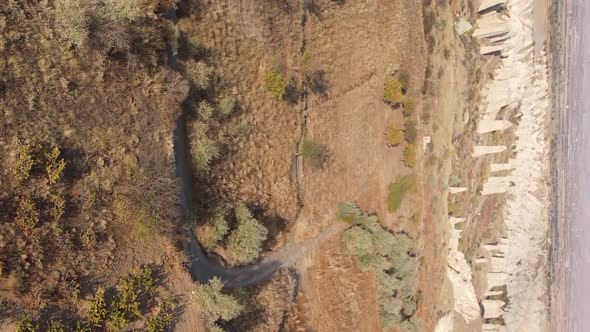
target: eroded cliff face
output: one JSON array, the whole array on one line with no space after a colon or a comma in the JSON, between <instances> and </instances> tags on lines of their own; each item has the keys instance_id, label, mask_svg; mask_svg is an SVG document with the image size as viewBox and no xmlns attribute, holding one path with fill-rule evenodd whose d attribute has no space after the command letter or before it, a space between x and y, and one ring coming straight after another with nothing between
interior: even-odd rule
<instances>
[{"instance_id":1,"label":"eroded cliff face","mask_svg":"<svg viewBox=\"0 0 590 332\"><path fill-rule=\"evenodd\" d=\"M548 182L550 163L549 155L550 141L548 127L549 103L547 58L539 41L539 31L535 30L535 17L539 17L534 0L511 0L507 1L487 1L490 8L482 8L473 35L480 43L480 54L499 57L498 65L493 71L493 78L482 88L478 134L501 132L511 127L510 122L500 122L500 113L508 111L518 120L513 130L515 138L509 162L494 160L490 171L497 173L484 180L482 190L475 195L504 195L506 202L501 212L505 225L505 235L490 243L483 243L482 248L485 255L471 259L476 264L485 264L487 273L486 293L479 300L482 305L483 331L547 331L546 282L547 237L549 226L549 191ZM469 323L479 319L479 313L474 317L474 300L470 266L456 246L460 233L452 221L448 276L453 285L455 298L455 313ZM472 156L477 158L506 150L505 146L475 146ZM440 320L441 331L453 329L446 320Z\"/></svg>"}]
</instances>

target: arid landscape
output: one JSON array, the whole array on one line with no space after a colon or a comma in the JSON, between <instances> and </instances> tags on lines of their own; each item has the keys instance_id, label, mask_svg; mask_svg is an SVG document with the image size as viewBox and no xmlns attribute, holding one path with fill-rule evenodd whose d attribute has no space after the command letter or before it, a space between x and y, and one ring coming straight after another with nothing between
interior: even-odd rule
<instances>
[{"instance_id":1,"label":"arid landscape","mask_svg":"<svg viewBox=\"0 0 590 332\"><path fill-rule=\"evenodd\" d=\"M551 4L534 0L42 0L2 0L0 10L0 331L402 331L548 331L547 289L551 162L548 153L553 145L547 53L550 43L547 22Z\"/></svg>"}]
</instances>

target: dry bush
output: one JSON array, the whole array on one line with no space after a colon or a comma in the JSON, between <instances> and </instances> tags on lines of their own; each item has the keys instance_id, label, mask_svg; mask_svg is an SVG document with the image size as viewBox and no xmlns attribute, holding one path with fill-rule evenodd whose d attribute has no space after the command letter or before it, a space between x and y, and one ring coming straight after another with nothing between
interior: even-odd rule
<instances>
[{"instance_id":1,"label":"dry bush","mask_svg":"<svg viewBox=\"0 0 590 332\"><path fill-rule=\"evenodd\" d=\"M384 101L393 105L396 105L403 101L403 84L399 80L387 79L384 84Z\"/></svg>"},{"instance_id":2,"label":"dry bush","mask_svg":"<svg viewBox=\"0 0 590 332\"><path fill-rule=\"evenodd\" d=\"M404 155L404 159L403 161L406 167L412 168L415 167L416 163L416 146L413 144L408 144L404 150L403 155Z\"/></svg>"},{"instance_id":3,"label":"dry bush","mask_svg":"<svg viewBox=\"0 0 590 332\"><path fill-rule=\"evenodd\" d=\"M85 2L74 0L56 0L54 15L55 13L56 26L61 34L72 43L78 47L82 47L86 42L89 32L89 25L86 5Z\"/></svg>"},{"instance_id":4,"label":"dry bush","mask_svg":"<svg viewBox=\"0 0 590 332\"><path fill-rule=\"evenodd\" d=\"M403 102L403 112L405 117L410 117L414 114L415 110L416 104L414 100L409 98L406 98Z\"/></svg>"},{"instance_id":5,"label":"dry bush","mask_svg":"<svg viewBox=\"0 0 590 332\"><path fill-rule=\"evenodd\" d=\"M323 168L325 164L329 161L330 155L329 149L326 145L309 140L305 140L302 145L301 152L305 164L309 165L313 169L319 169Z\"/></svg>"},{"instance_id":6,"label":"dry bush","mask_svg":"<svg viewBox=\"0 0 590 332\"><path fill-rule=\"evenodd\" d=\"M209 330L215 330L216 327L215 322L220 319L226 321L236 318L244 309L243 305L234 297L222 292L223 284L219 278L213 278L206 284L198 285L195 291L195 298L203 310L207 318Z\"/></svg>"},{"instance_id":7,"label":"dry bush","mask_svg":"<svg viewBox=\"0 0 590 332\"><path fill-rule=\"evenodd\" d=\"M219 111L221 115L226 116L230 115L235 111L236 107L236 99L230 96L226 96L228 97L223 97L219 102Z\"/></svg>"},{"instance_id":8,"label":"dry bush","mask_svg":"<svg viewBox=\"0 0 590 332\"><path fill-rule=\"evenodd\" d=\"M264 83L267 90L275 97L280 100L284 98L286 94L289 85L289 81L287 77L278 70L276 69L272 69L265 72L264 77Z\"/></svg>"},{"instance_id":9,"label":"dry bush","mask_svg":"<svg viewBox=\"0 0 590 332\"><path fill-rule=\"evenodd\" d=\"M395 125L391 124L388 128L386 134L386 141L389 146L394 147L399 145L403 142L404 136L404 132L400 129L395 126Z\"/></svg>"},{"instance_id":10,"label":"dry bush","mask_svg":"<svg viewBox=\"0 0 590 332\"><path fill-rule=\"evenodd\" d=\"M415 144L417 137L417 132L416 123L412 120L407 120L405 123L405 127L404 136L406 141L410 144Z\"/></svg>"},{"instance_id":11,"label":"dry bush","mask_svg":"<svg viewBox=\"0 0 590 332\"><path fill-rule=\"evenodd\" d=\"M401 177L397 177L395 182L389 185L388 190L388 200L387 198L388 211L392 213L398 210L401 205L402 201L406 194L414 189L416 185L416 181L414 177L408 176Z\"/></svg>"},{"instance_id":12,"label":"dry bush","mask_svg":"<svg viewBox=\"0 0 590 332\"><path fill-rule=\"evenodd\" d=\"M195 86L196 87L203 90L207 89L213 73L213 68L209 67L205 62L201 61L192 61L192 60L187 63L186 68L186 73L188 77Z\"/></svg>"}]
</instances>

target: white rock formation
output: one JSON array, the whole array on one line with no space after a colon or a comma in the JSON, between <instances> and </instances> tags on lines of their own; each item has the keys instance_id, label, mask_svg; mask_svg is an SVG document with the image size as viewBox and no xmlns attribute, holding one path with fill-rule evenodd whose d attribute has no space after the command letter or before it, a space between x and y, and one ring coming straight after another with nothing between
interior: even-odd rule
<instances>
[{"instance_id":1,"label":"white rock formation","mask_svg":"<svg viewBox=\"0 0 590 332\"><path fill-rule=\"evenodd\" d=\"M494 45L481 46L480 49L480 54L483 55L501 55L503 54L504 46L500 44L496 44Z\"/></svg>"},{"instance_id":2,"label":"white rock formation","mask_svg":"<svg viewBox=\"0 0 590 332\"><path fill-rule=\"evenodd\" d=\"M500 272L500 273L489 272L488 274L487 272L487 282L488 290L494 288L492 287L505 286L508 280L509 275L505 273Z\"/></svg>"},{"instance_id":3,"label":"white rock formation","mask_svg":"<svg viewBox=\"0 0 590 332\"><path fill-rule=\"evenodd\" d=\"M472 29L472 25L466 20L464 18L460 18L455 24L455 30L458 36L459 35L460 36L464 34L468 31Z\"/></svg>"},{"instance_id":4,"label":"white rock formation","mask_svg":"<svg viewBox=\"0 0 590 332\"><path fill-rule=\"evenodd\" d=\"M484 120L480 120L478 124L477 133L481 134L495 131L499 131L504 130L510 128L513 124L509 121L505 120L501 120L483 119Z\"/></svg>"},{"instance_id":5,"label":"white rock formation","mask_svg":"<svg viewBox=\"0 0 590 332\"><path fill-rule=\"evenodd\" d=\"M449 187L449 192L450 194L454 194L461 193L467 191L467 188L465 187Z\"/></svg>"},{"instance_id":6,"label":"white rock formation","mask_svg":"<svg viewBox=\"0 0 590 332\"><path fill-rule=\"evenodd\" d=\"M485 183L484 183L481 195L486 196L484 195L488 195L504 193L508 190L509 184L501 182L487 182Z\"/></svg>"},{"instance_id":7,"label":"white rock formation","mask_svg":"<svg viewBox=\"0 0 590 332\"><path fill-rule=\"evenodd\" d=\"M485 264L489 262L490 261L486 258L478 258L474 260L474 263L477 264Z\"/></svg>"},{"instance_id":8,"label":"white rock formation","mask_svg":"<svg viewBox=\"0 0 590 332\"><path fill-rule=\"evenodd\" d=\"M490 260L490 265L489 272L507 272L507 270L506 261L504 257L491 257Z\"/></svg>"},{"instance_id":9,"label":"white rock formation","mask_svg":"<svg viewBox=\"0 0 590 332\"><path fill-rule=\"evenodd\" d=\"M512 170L513 168L510 163L492 163L491 166L491 172L497 172L501 171Z\"/></svg>"},{"instance_id":10,"label":"white rock formation","mask_svg":"<svg viewBox=\"0 0 590 332\"><path fill-rule=\"evenodd\" d=\"M484 295L484 297L488 297L501 295L505 292L501 291L487 291Z\"/></svg>"},{"instance_id":11,"label":"white rock formation","mask_svg":"<svg viewBox=\"0 0 590 332\"><path fill-rule=\"evenodd\" d=\"M453 287L454 299L454 312L462 317L466 323L472 322L480 317L480 308L475 293L472 282L472 271L465 259L463 253L453 249L449 251L447 275Z\"/></svg>"},{"instance_id":12,"label":"white rock formation","mask_svg":"<svg viewBox=\"0 0 590 332\"><path fill-rule=\"evenodd\" d=\"M518 126L515 131L516 140L515 145L517 154L510 162L514 182L503 211L507 237L498 247L505 247L501 250L494 250L494 257L503 252L507 273L488 273L488 287L507 285L507 295L510 300L510 309L503 315L508 331L546 331L546 307L543 299L546 292L545 267L547 234L549 222L549 208L548 190L545 180L549 174L549 147L547 138L549 134L545 125L549 110L547 66L546 55L535 52L534 41L534 0L508 0L506 6L509 15L505 16L494 12L483 16L478 20L474 34L485 45L491 39L504 39L503 57L491 80L482 90L482 120L494 120L503 107L517 108L522 115ZM499 184L485 191L500 190Z\"/></svg>"},{"instance_id":13,"label":"white rock formation","mask_svg":"<svg viewBox=\"0 0 590 332\"><path fill-rule=\"evenodd\" d=\"M505 312L501 309L505 304L505 302L500 300L483 300L482 303L484 309L483 318L486 319L493 318L497 318L501 317L504 313Z\"/></svg>"},{"instance_id":14,"label":"white rock formation","mask_svg":"<svg viewBox=\"0 0 590 332\"><path fill-rule=\"evenodd\" d=\"M488 10L493 9L496 7L502 6L506 4L507 0L483 0L481 4L478 9L478 13L484 12L484 11Z\"/></svg>"},{"instance_id":15,"label":"white rock formation","mask_svg":"<svg viewBox=\"0 0 590 332\"><path fill-rule=\"evenodd\" d=\"M489 154L493 154L502 152L507 150L507 146L475 146L472 155L473 157L477 157Z\"/></svg>"},{"instance_id":16,"label":"white rock formation","mask_svg":"<svg viewBox=\"0 0 590 332\"><path fill-rule=\"evenodd\" d=\"M438 321L436 326L434 332L453 332L454 330L454 317L453 313L449 313L444 316Z\"/></svg>"},{"instance_id":17,"label":"white rock formation","mask_svg":"<svg viewBox=\"0 0 590 332\"><path fill-rule=\"evenodd\" d=\"M482 332L506 332L507 330L505 326L496 324L483 324L482 327Z\"/></svg>"},{"instance_id":18,"label":"white rock formation","mask_svg":"<svg viewBox=\"0 0 590 332\"><path fill-rule=\"evenodd\" d=\"M491 13L482 16L477 22L477 27L473 33L473 37L481 39L486 38L492 38L502 36L510 32L510 28L507 23L510 18L505 16L498 15L497 13Z\"/></svg>"},{"instance_id":19,"label":"white rock formation","mask_svg":"<svg viewBox=\"0 0 590 332\"><path fill-rule=\"evenodd\" d=\"M452 227L454 228L456 224L463 223L465 220L465 218L463 218L449 217L449 221Z\"/></svg>"}]
</instances>

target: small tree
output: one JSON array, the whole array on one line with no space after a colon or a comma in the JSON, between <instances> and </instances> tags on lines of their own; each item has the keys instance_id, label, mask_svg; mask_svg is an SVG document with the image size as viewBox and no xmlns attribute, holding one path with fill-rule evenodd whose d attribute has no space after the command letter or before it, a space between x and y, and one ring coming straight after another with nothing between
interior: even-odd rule
<instances>
[{"instance_id":1,"label":"small tree","mask_svg":"<svg viewBox=\"0 0 590 332\"><path fill-rule=\"evenodd\" d=\"M228 97L223 97L219 102L219 111L221 115L226 116L227 116L231 114L235 111L236 107L236 99L230 96L226 96Z\"/></svg>"},{"instance_id":2,"label":"small tree","mask_svg":"<svg viewBox=\"0 0 590 332\"><path fill-rule=\"evenodd\" d=\"M198 285L195 292L195 296L197 301L200 305L207 318L209 325L212 326L218 319L229 320L236 318L243 311L244 307L237 299L232 296L222 292L223 284L219 278L215 277L206 284Z\"/></svg>"},{"instance_id":3,"label":"small tree","mask_svg":"<svg viewBox=\"0 0 590 332\"><path fill-rule=\"evenodd\" d=\"M237 227L230 233L228 240L227 249L230 255L236 260L238 264L247 264L252 262L257 259L262 246L263 241L266 239L268 231L266 227L258 221L254 219L246 206L242 203L238 203L235 209L235 213L237 221Z\"/></svg>"},{"instance_id":4,"label":"small tree","mask_svg":"<svg viewBox=\"0 0 590 332\"><path fill-rule=\"evenodd\" d=\"M90 327L97 328L101 328L104 324L107 318L108 314L105 299L105 291L103 287L99 287L96 292L94 299L91 304L87 317L87 321Z\"/></svg>"},{"instance_id":5,"label":"small tree","mask_svg":"<svg viewBox=\"0 0 590 332\"><path fill-rule=\"evenodd\" d=\"M267 90L274 96L278 99L283 99L285 96L287 88L289 84L288 78L276 69L271 69L266 72L264 76L264 83Z\"/></svg>"},{"instance_id":6,"label":"small tree","mask_svg":"<svg viewBox=\"0 0 590 332\"><path fill-rule=\"evenodd\" d=\"M31 152L31 147L28 145L19 145L18 148L15 162L13 167L13 171L15 179L17 184L20 184L30 176L30 173L34 163L33 158Z\"/></svg>"},{"instance_id":7,"label":"small tree","mask_svg":"<svg viewBox=\"0 0 590 332\"><path fill-rule=\"evenodd\" d=\"M48 327L47 332L65 332L65 329L63 325L60 321L52 320L51 320Z\"/></svg>"},{"instance_id":8,"label":"small tree","mask_svg":"<svg viewBox=\"0 0 590 332\"><path fill-rule=\"evenodd\" d=\"M393 124L388 127L386 134L386 140L388 145L394 147L399 145L402 143L404 136L404 132Z\"/></svg>"},{"instance_id":9,"label":"small tree","mask_svg":"<svg viewBox=\"0 0 590 332\"><path fill-rule=\"evenodd\" d=\"M61 153L58 147L54 147L49 153L46 153L46 170L50 184L53 184L57 182L61 176L65 167L65 163L64 159L60 158L59 157Z\"/></svg>"},{"instance_id":10,"label":"small tree","mask_svg":"<svg viewBox=\"0 0 590 332\"><path fill-rule=\"evenodd\" d=\"M204 62L200 61L190 61L186 66L186 73L193 84L198 88L204 90L208 88L211 77L213 73L213 69Z\"/></svg>"},{"instance_id":11,"label":"small tree","mask_svg":"<svg viewBox=\"0 0 590 332\"><path fill-rule=\"evenodd\" d=\"M403 154L404 156L404 163L407 167L411 168L415 167L416 161L416 147L414 144L410 144L405 147Z\"/></svg>"},{"instance_id":12,"label":"small tree","mask_svg":"<svg viewBox=\"0 0 590 332\"><path fill-rule=\"evenodd\" d=\"M38 332L39 330L39 326L37 323L33 323L32 317L27 314L20 317L17 327L17 332Z\"/></svg>"},{"instance_id":13,"label":"small tree","mask_svg":"<svg viewBox=\"0 0 590 332\"><path fill-rule=\"evenodd\" d=\"M19 228L24 231L29 231L33 229L39 222L39 213L34 202L30 198L26 197L22 197L18 200L15 219L16 224Z\"/></svg>"},{"instance_id":14,"label":"small tree","mask_svg":"<svg viewBox=\"0 0 590 332\"><path fill-rule=\"evenodd\" d=\"M148 323L148 327L147 328L148 332L163 332L172 325L174 318L173 305L170 301L166 301L161 304L160 309L156 316L150 319Z\"/></svg>"},{"instance_id":15,"label":"small tree","mask_svg":"<svg viewBox=\"0 0 590 332\"><path fill-rule=\"evenodd\" d=\"M403 90L402 92L403 87L402 83L398 80L387 79L384 84L384 101L389 103L395 105L403 101L403 97Z\"/></svg>"},{"instance_id":16,"label":"small tree","mask_svg":"<svg viewBox=\"0 0 590 332\"><path fill-rule=\"evenodd\" d=\"M199 228L197 232L198 237L201 244L207 251L211 251L215 249L219 243L226 235L229 230L229 226L226 217L226 209L222 207L216 207L212 212L205 225Z\"/></svg>"}]
</instances>

